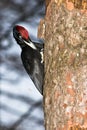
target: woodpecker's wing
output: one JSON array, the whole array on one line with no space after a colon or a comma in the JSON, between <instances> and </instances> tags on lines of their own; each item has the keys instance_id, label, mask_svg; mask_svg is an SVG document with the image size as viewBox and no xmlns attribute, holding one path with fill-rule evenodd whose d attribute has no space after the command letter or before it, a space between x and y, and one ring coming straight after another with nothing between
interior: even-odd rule
<instances>
[{"instance_id":1,"label":"woodpecker's wing","mask_svg":"<svg viewBox=\"0 0 87 130\"><path fill-rule=\"evenodd\" d=\"M24 50L22 50L21 56L24 67L27 72L34 83L36 87L42 95L42 91L43 79L43 64L41 64L40 60L41 62L41 55L35 50L31 50L31 48L29 48L25 47Z\"/></svg>"},{"instance_id":2,"label":"woodpecker's wing","mask_svg":"<svg viewBox=\"0 0 87 130\"><path fill-rule=\"evenodd\" d=\"M31 78L34 83L36 87L42 95L43 93L43 63L42 65L39 61L35 59L34 61L34 65L33 76L32 74Z\"/></svg>"}]
</instances>

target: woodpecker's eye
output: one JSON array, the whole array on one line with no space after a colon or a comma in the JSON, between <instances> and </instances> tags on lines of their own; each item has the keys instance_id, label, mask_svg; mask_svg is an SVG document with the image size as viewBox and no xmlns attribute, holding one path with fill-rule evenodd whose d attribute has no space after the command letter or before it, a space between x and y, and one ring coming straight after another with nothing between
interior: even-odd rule
<instances>
[{"instance_id":1,"label":"woodpecker's eye","mask_svg":"<svg viewBox=\"0 0 87 130\"><path fill-rule=\"evenodd\" d=\"M22 37L23 36L19 35L19 38L22 39Z\"/></svg>"}]
</instances>

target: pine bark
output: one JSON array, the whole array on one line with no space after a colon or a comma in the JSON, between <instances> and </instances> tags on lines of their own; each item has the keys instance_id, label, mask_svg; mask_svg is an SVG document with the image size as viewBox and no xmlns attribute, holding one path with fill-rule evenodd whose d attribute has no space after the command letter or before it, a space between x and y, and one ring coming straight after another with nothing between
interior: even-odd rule
<instances>
[{"instance_id":1,"label":"pine bark","mask_svg":"<svg viewBox=\"0 0 87 130\"><path fill-rule=\"evenodd\" d=\"M39 36L45 39L44 58L45 71L44 86L44 108L45 122L45 126L46 130L87 130L87 1L85 0L69 0L71 1L65 0L47 0L46 3L46 14L45 19L41 21L39 29Z\"/></svg>"}]
</instances>

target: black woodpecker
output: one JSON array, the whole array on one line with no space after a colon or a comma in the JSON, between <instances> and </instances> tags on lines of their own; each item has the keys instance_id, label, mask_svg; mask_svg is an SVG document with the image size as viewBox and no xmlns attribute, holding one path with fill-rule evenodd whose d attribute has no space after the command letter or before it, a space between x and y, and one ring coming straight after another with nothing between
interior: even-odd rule
<instances>
[{"instance_id":1,"label":"black woodpecker","mask_svg":"<svg viewBox=\"0 0 87 130\"><path fill-rule=\"evenodd\" d=\"M13 36L18 44L19 44L22 50L21 54L21 58L23 63L23 65L25 69L29 75L36 87L41 94L43 94L43 87L44 71L43 55L44 44L42 43L40 43L32 42L29 36L29 34L27 30L22 26L16 25L15 27L14 25L13 32Z\"/></svg>"}]
</instances>

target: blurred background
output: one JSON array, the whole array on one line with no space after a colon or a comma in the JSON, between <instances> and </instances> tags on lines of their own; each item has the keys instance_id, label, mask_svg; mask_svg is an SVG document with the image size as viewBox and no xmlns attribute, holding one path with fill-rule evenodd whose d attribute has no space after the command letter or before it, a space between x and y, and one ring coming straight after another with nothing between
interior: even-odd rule
<instances>
[{"instance_id":1,"label":"blurred background","mask_svg":"<svg viewBox=\"0 0 87 130\"><path fill-rule=\"evenodd\" d=\"M42 39L38 39L37 36L37 31L40 20L40 19L44 17L45 13L45 4L44 0L4 0L0 1L0 130L44 130L44 120L42 96L35 87L32 81L31 80L23 67L22 62L20 56L21 50L14 39L13 38L12 32L13 27L15 24L19 24L23 26L28 29L32 41L37 41L42 42Z\"/></svg>"}]
</instances>

